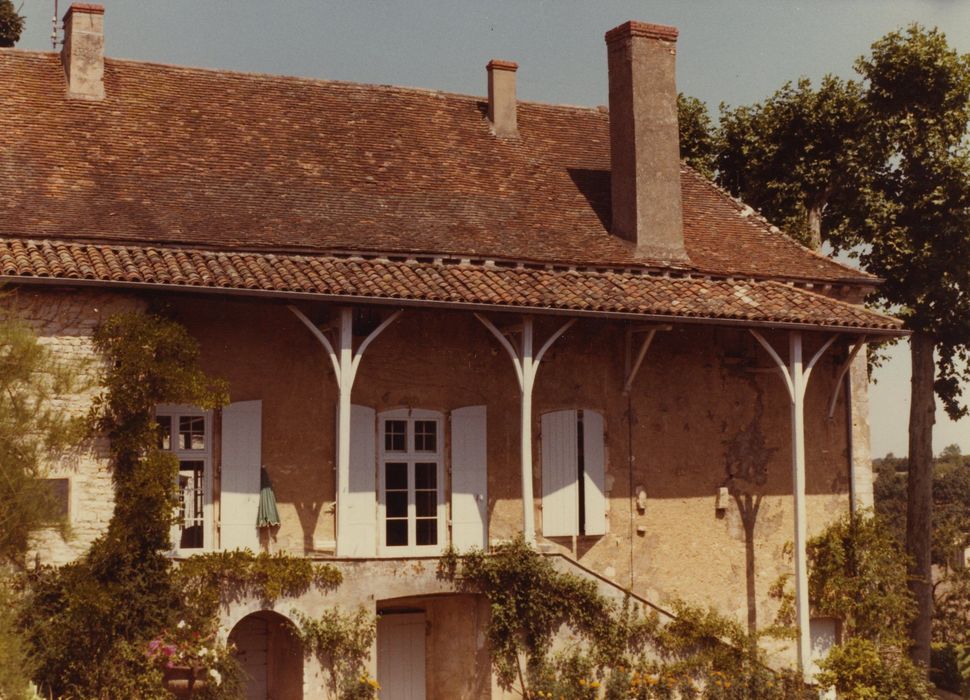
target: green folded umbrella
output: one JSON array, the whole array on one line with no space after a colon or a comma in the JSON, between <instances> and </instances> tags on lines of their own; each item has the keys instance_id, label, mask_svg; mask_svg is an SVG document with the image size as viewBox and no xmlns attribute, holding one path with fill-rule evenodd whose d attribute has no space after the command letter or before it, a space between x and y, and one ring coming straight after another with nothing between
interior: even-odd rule
<instances>
[{"instance_id":1,"label":"green folded umbrella","mask_svg":"<svg viewBox=\"0 0 970 700\"><path fill-rule=\"evenodd\" d=\"M277 508L276 501L271 482L264 466L261 470L261 483L259 504L257 518L257 528L280 526L280 520Z\"/></svg>"}]
</instances>

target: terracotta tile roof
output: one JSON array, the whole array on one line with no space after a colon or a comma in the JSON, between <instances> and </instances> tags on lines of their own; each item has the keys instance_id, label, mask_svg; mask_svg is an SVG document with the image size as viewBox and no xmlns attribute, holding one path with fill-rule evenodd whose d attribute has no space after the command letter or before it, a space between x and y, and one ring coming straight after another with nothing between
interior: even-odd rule
<instances>
[{"instance_id":1,"label":"terracotta tile roof","mask_svg":"<svg viewBox=\"0 0 970 700\"><path fill-rule=\"evenodd\" d=\"M579 265L642 266L628 243L609 234L609 157L608 114L596 109L519 103L519 140L497 140L489 131L482 98L417 90L212 71L106 59L106 100L99 102L67 99L62 67L56 54L0 50L0 159L0 236L281 253L333 254L338 252L428 254ZM695 271L723 276L872 283L873 278L802 248L687 168L682 171L686 247Z\"/></svg>"},{"instance_id":2,"label":"terracotta tile roof","mask_svg":"<svg viewBox=\"0 0 970 700\"><path fill-rule=\"evenodd\" d=\"M237 291L308 294L396 303L433 303L506 308L525 307L546 311L587 312L757 323L792 324L882 333L899 331L900 321L851 304L776 281L720 280L605 271L590 271L434 261L376 259L263 252L223 252L199 249L0 239L0 278L24 281L29 278L80 280L104 284L151 285Z\"/></svg>"}]
</instances>

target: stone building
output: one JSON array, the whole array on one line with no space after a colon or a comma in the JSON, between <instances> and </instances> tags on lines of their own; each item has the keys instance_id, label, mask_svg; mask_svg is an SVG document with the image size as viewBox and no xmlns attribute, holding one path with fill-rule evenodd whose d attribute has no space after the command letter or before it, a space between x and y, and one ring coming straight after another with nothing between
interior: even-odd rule
<instances>
[{"instance_id":1,"label":"stone building","mask_svg":"<svg viewBox=\"0 0 970 700\"><path fill-rule=\"evenodd\" d=\"M177 555L240 547L281 551L336 563L346 581L335 593L312 593L265 611L254 601L235 605L223 620L245 652L252 697L322 697L321 674L278 633L293 609L312 614L334 605L382 612L373 664L392 698L495 698L483 633L488 607L434 577L436 558L447 547L483 547L522 534L564 568L592 578L611 596L629 591L660 606L674 597L712 605L755 628L774 616L767 587L793 566L782 550L795 541L795 580L804 581L804 537L871 499L864 344L900 334L899 321L863 308L862 299L880 281L802 247L679 161L674 67L677 30L630 21L606 34L610 110L517 101L515 63L495 60L487 65L487 98L422 90L177 67L103 57L103 8L75 3L65 16L65 47L59 54L0 49L0 202L0 273L24 314L59 354L92 357L90 334L98 322L120 309L164 307L199 339L206 369L230 382L232 404L211 413L189 406L159 406L158 416L180 461L184 516L174 537ZM86 455L55 467L74 537L45 536L37 545L40 560L58 563L77 557L109 521L113 499L103 443ZM810 664L810 646L833 632L829 621L811 621L803 587L799 587L799 662ZM272 483L282 522L276 529L255 527L262 469Z\"/></svg>"}]
</instances>

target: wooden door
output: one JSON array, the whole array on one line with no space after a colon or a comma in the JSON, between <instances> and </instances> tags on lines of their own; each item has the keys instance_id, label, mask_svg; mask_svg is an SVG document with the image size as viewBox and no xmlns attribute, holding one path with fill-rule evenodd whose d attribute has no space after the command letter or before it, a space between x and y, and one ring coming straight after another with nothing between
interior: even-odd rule
<instances>
[{"instance_id":1,"label":"wooden door","mask_svg":"<svg viewBox=\"0 0 970 700\"><path fill-rule=\"evenodd\" d=\"M426 700L425 653L425 615L421 613L383 615L379 620L377 636L378 652L378 681L381 687L380 696L382 700Z\"/></svg>"},{"instance_id":2,"label":"wooden door","mask_svg":"<svg viewBox=\"0 0 970 700\"><path fill-rule=\"evenodd\" d=\"M231 634L231 641L236 645L236 655L243 669L245 682L244 696L245 700L267 700L268 696L267 668L268 636L267 622L262 618L252 615L245 618L238 623Z\"/></svg>"}]
</instances>

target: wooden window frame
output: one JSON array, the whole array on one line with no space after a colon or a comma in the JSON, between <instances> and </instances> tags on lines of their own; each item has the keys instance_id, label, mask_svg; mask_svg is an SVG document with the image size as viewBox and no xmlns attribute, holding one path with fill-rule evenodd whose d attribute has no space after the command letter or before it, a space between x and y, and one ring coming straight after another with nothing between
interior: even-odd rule
<instances>
[{"instance_id":1,"label":"wooden window frame","mask_svg":"<svg viewBox=\"0 0 970 700\"><path fill-rule=\"evenodd\" d=\"M385 557L408 556L437 556L444 552L447 546L447 508L445 476L445 415L441 412L419 409L397 409L380 413L377 417L378 465L378 554ZM386 542L386 466L387 462L405 462L408 466L408 544L403 546L388 546ZM435 462L437 494L436 503L437 529L437 545L416 545L415 462ZM435 451L416 451L414 424L418 421L434 421L437 426L437 439ZM406 452L387 450L385 443L385 424L389 421L407 421Z\"/></svg>"},{"instance_id":2,"label":"wooden window frame","mask_svg":"<svg viewBox=\"0 0 970 700\"><path fill-rule=\"evenodd\" d=\"M203 522L203 543L201 547L182 548L179 544L180 524L173 524L171 533L173 553L179 556L214 551L214 506L213 491L214 487L213 470L213 412L195 407L182 405L163 404L156 407L155 417L171 417L170 428L170 449L164 450L174 455L180 461L203 461L203 504L202 508ZM181 417L204 418L204 428L205 447L201 450L177 449L178 421Z\"/></svg>"}]
</instances>

